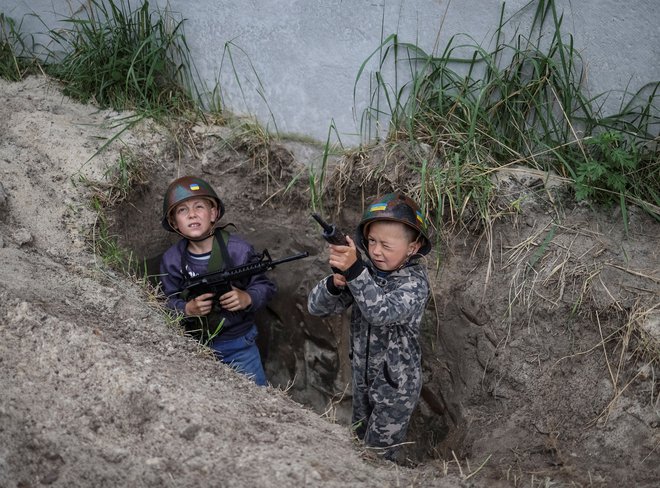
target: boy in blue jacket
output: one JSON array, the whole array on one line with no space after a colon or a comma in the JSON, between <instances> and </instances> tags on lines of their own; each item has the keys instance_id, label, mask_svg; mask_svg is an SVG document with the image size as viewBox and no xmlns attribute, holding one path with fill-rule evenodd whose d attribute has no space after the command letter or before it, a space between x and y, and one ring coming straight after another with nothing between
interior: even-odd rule
<instances>
[{"instance_id":1,"label":"boy in blue jacket","mask_svg":"<svg viewBox=\"0 0 660 488\"><path fill-rule=\"evenodd\" d=\"M232 290L214 300L211 292L189 299L182 292L183 284L187 278L256 261L259 257L250 243L220 227L218 223L224 213L224 205L214 190L205 180L192 176L185 176L174 180L169 186L164 197L162 224L166 230L180 234L183 238L164 253L160 267L162 289L167 298L167 306L185 317L184 322L188 328L202 333L204 338L210 338L209 346L221 361L252 378L259 386L265 386L267 382L256 342L257 332L255 321L255 312L264 307L277 291L275 284L262 273L232 284Z\"/></svg>"}]
</instances>

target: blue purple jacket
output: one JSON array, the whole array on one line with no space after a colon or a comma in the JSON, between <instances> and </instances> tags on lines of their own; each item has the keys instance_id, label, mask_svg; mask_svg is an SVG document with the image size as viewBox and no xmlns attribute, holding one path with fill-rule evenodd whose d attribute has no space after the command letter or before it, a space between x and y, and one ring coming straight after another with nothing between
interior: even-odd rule
<instances>
[{"instance_id":1,"label":"blue purple jacket","mask_svg":"<svg viewBox=\"0 0 660 488\"><path fill-rule=\"evenodd\" d=\"M187 249L188 240L183 239L165 251L160 264L161 282L162 290L167 298L166 306L184 315L186 301L179 296L184 282L187 276L196 276L207 272L208 262L208 255L192 255ZM220 317L225 319L221 332L215 340L222 341L234 339L245 335L255 322L254 317L256 311L264 307L277 291L276 285L264 274L259 274L238 282L232 282L232 285L245 291L249 294L252 300L252 305L247 309L237 312L220 311ZM231 267L239 266L259 259L252 245L240 237L230 234L227 244L227 249L230 261L226 266Z\"/></svg>"}]
</instances>

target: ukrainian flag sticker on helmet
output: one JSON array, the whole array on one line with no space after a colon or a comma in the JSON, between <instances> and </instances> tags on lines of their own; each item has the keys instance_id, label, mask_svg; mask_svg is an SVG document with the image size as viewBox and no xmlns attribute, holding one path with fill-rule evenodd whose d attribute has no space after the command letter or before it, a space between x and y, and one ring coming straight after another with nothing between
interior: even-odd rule
<instances>
[{"instance_id":1,"label":"ukrainian flag sticker on helmet","mask_svg":"<svg viewBox=\"0 0 660 488\"><path fill-rule=\"evenodd\" d=\"M200 189L199 185L195 183L191 184L190 183L189 189L193 191L196 191Z\"/></svg>"},{"instance_id":2,"label":"ukrainian flag sticker on helmet","mask_svg":"<svg viewBox=\"0 0 660 488\"><path fill-rule=\"evenodd\" d=\"M369 209L369 212L380 211L386 210L387 206L387 204L385 203L377 203L372 205L371 205Z\"/></svg>"},{"instance_id":3,"label":"ukrainian flag sticker on helmet","mask_svg":"<svg viewBox=\"0 0 660 488\"><path fill-rule=\"evenodd\" d=\"M426 223L420 211L416 211L416 217L422 226L426 227Z\"/></svg>"}]
</instances>

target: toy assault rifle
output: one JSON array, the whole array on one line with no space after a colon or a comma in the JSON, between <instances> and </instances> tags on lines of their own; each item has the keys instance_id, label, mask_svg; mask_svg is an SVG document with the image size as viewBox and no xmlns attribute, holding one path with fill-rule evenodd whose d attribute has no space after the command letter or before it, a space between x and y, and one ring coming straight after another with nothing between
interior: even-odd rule
<instances>
[{"instance_id":1,"label":"toy assault rifle","mask_svg":"<svg viewBox=\"0 0 660 488\"><path fill-rule=\"evenodd\" d=\"M224 270L218 271L196 276L189 278L184 282L182 294L186 300L191 299L206 293L214 293L215 298L220 296L232 290L231 282L263 273L276 267L277 265L307 257L310 253L305 252L290 256L277 260L273 260L265 248L257 261Z\"/></svg>"}]
</instances>

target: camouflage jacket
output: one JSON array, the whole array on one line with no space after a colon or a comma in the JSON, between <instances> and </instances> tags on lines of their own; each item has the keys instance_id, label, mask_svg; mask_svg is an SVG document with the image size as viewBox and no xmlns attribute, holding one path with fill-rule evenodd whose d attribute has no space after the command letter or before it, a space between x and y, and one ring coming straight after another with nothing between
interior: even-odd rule
<instances>
[{"instance_id":1,"label":"camouflage jacket","mask_svg":"<svg viewBox=\"0 0 660 488\"><path fill-rule=\"evenodd\" d=\"M321 281L313 288L308 297L308 310L312 315L323 316L339 313L352 305L351 322L351 350L354 382L369 387L384 380L396 389L406 390L412 394L421 387L421 351L419 341L421 322L429 295L429 283L425 267L418 262L380 277L370 261L366 261L360 274L348 281L348 289L340 290L327 282L332 280L331 276Z\"/></svg>"}]
</instances>

